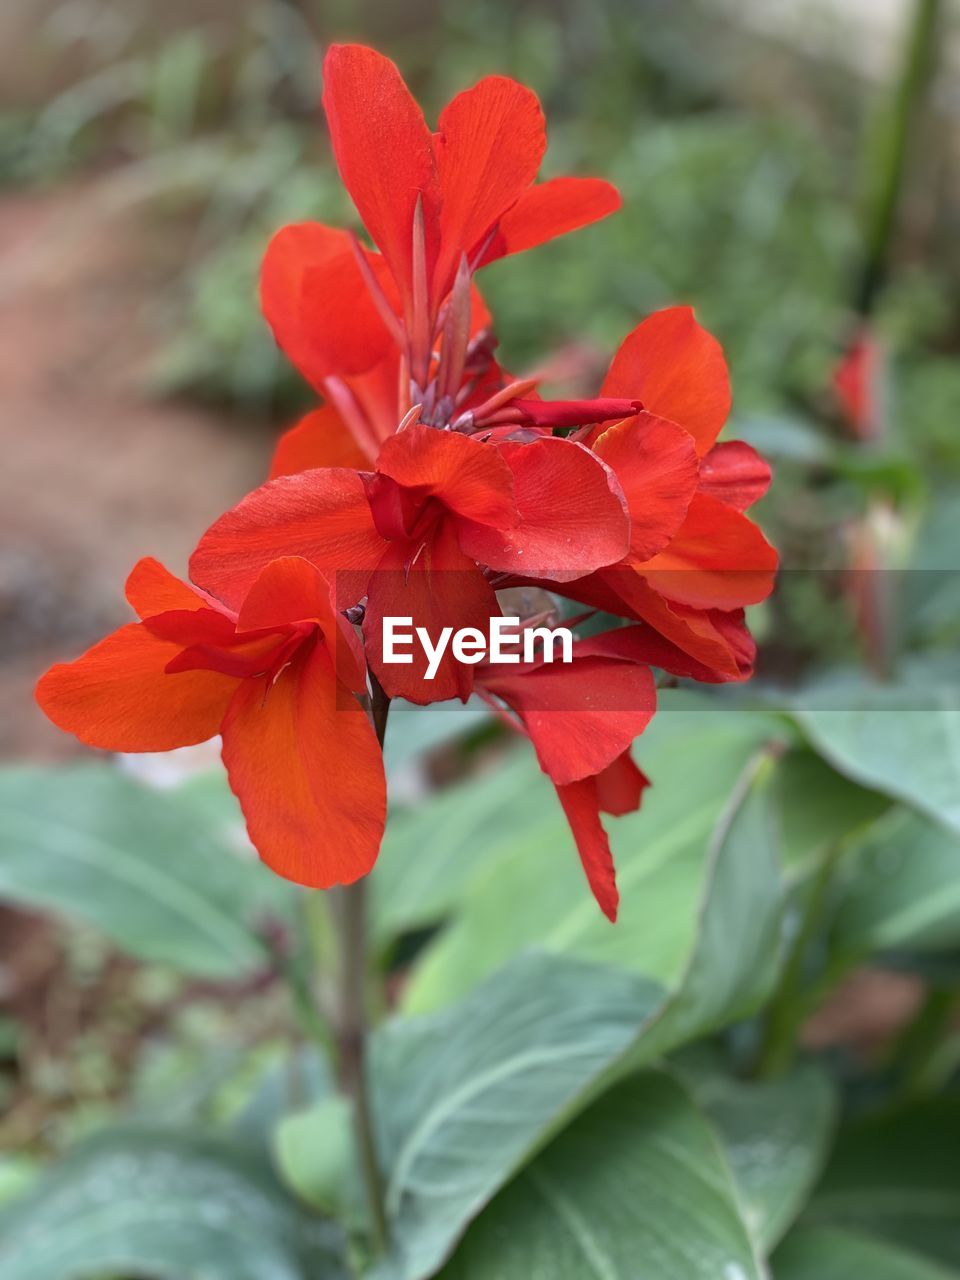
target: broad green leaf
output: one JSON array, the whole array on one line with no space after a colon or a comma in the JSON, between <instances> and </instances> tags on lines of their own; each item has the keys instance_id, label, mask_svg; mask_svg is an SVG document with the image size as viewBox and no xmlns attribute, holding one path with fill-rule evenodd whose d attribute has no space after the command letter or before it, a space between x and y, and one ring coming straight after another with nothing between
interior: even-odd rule
<instances>
[{"instance_id":1,"label":"broad green leaf","mask_svg":"<svg viewBox=\"0 0 960 1280\"><path fill-rule=\"evenodd\" d=\"M411 1280L432 1275L471 1218L580 1103L593 1081L635 1041L638 1031L663 1003L663 990L637 977L561 957L530 954L520 957L453 1008L426 1017L398 1019L382 1028L373 1041L372 1069L379 1103L381 1159L385 1170L386 1208L392 1224L394 1250L382 1273Z\"/></svg>"},{"instance_id":2,"label":"broad green leaf","mask_svg":"<svg viewBox=\"0 0 960 1280\"><path fill-rule=\"evenodd\" d=\"M882 1239L960 1272L960 1166L960 1099L952 1096L857 1121L842 1130L822 1180L803 1220L812 1224L837 1226Z\"/></svg>"},{"instance_id":3,"label":"broad green leaf","mask_svg":"<svg viewBox=\"0 0 960 1280\"><path fill-rule=\"evenodd\" d=\"M395 1251L377 1276L424 1280L445 1258L463 1230L502 1185L571 1117L612 1082L690 1038L752 1011L776 979L780 938L781 887L776 847L769 830L774 762L763 752L745 770L710 843L703 897L696 910L697 938L678 986L672 991L629 971L600 967L561 954L531 953L518 957L454 1006L423 1017L396 1019L375 1040L374 1071L383 1126L382 1149Z\"/></svg>"},{"instance_id":4,"label":"broad green leaf","mask_svg":"<svg viewBox=\"0 0 960 1280\"><path fill-rule=\"evenodd\" d=\"M788 731L771 717L713 709L705 711L672 711L655 721L635 752L654 780L639 812L609 822L621 896L619 923L611 928L590 895L566 821L550 783L531 766L509 760L499 775L500 800L493 779L482 801L475 803L466 788L457 796L445 795L435 835L431 835L430 806L425 806L402 850L391 849L392 857L410 867L435 838L444 864L454 868L466 890L452 924L424 953L405 995L405 1007L422 1012L451 1002L528 945L641 972L668 985L678 982L696 939L697 918L711 838L723 816L735 784L758 745ZM464 867L474 872L465 885Z\"/></svg>"},{"instance_id":5,"label":"broad green leaf","mask_svg":"<svg viewBox=\"0 0 960 1280\"><path fill-rule=\"evenodd\" d=\"M668 1280L763 1280L765 1273L740 1214L736 1191L709 1124L676 1082L660 1074L644 1073L606 1094L526 1167L475 1222L442 1275L443 1280L526 1280L540 1276L554 1280L638 1280L639 1276Z\"/></svg>"},{"instance_id":6,"label":"broad green leaf","mask_svg":"<svg viewBox=\"0 0 960 1280\"><path fill-rule=\"evenodd\" d=\"M282 1118L273 1137L277 1164L285 1180L304 1201L336 1217L341 1222L364 1223L364 1192L356 1163L352 1105L342 1094L332 1093L308 1109L292 1113Z\"/></svg>"},{"instance_id":7,"label":"broad green leaf","mask_svg":"<svg viewBox=\"0 0 960 1280\"><path fill-rule=\"evenodd\" d=\"M59 768L11 767L0 772L0 810L4 815L0 846L0 898L82 919L95 925L130 954L203 976L232 978L266 964L267 954L257 934L258 919L281 908L291 891L268 872L245 850L238 852L239 834L214 822L207 801L194 798L191 789L158 791L141 785L105 763Z\"/></svg>"},{"instance_id":8,"label":"broad green leaf","mask_svg":"<svg viewBox=\"0 0 960 1280\"><path fill-rule=\"evenodd\" d=\"M330 1225L302 1213L265 1167L226 1143L169 1130L130 1127L104 1132L74 1150L30 1192L0 1215L0 1274L6 1280L92 1280L107 1275L132 1273L169 1280L345 1280L346 1271L340 1260L338 1234Z\"/></svg>"},{"instance_id":9,"label":"broad green leaf","mask_svg":"<svg viewBox=\"0 0 960 1280\"><path fill-rule=\"evenodd\" d=\"M707 1059L682 1055L676 1069L695 1102L711 1121L719 1137L739 1191L746 1223L761 1253L766 1254L786 1232L803 1207L825 1161L835 1117L835 1101L829 1077L809 1063L774 1081L742 1081L721 1073Z\"/></svg>"},{"instance_id":10,"label":"broad green leaf","mask_svg":"<svg viewBox=\"0 0 960 1280\"><path fill-rule=\"evenodd\" d=\"M882 950L951 948L960 945L960 835L899 805L871 828L864 841L844 869L843 897L834 923L833 944L839 953L857 958Z\"/></svg>"},{"instance_id":11,"label":"broad green leaf","mask_svg":"<svg viewBox=\"0 0 960 1280\"><path fill-rule=\"evenodd\" d=\"M818 867L824 858L837 844L880 816L892 804L889 797L858 785L830 767L823 759L811 750L802 748L788 751L778 769L779 804L782 817L783 852L785 866L792 877L799 877Z\"/></svg>"},{"instance_id":12,"label":"broad green leaf","mask_svg":"<svg viewBox=\"0 0 960 1280\"><path fill-rule=\"evenodd\" d=\"M826 682L792 699L790 712L812 744L835 769L864 786L910 804L932 818L960 831L960 690L949 670L910 671L900 684L874 685L855 678Z\"/></svg>"},{"instance_id":13,"label":"broad green leaf","mask_svg":"<svg viewBox=\"0 0 960 1280\"><path fill-rule=\"evenodd\" d=\"M791 1234L773 1257L773 1280L957 1280L960 1273L949 1271L914 1254L871 1238L840 1230L801 1228Z\"/></svg>"}]
</instances>

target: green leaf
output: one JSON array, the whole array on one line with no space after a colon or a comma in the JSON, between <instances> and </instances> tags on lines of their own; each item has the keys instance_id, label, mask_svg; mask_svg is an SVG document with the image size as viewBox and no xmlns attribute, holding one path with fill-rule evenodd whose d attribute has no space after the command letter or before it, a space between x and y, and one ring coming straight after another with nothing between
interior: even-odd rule
<instances>
[{"instance_id":1,"label":"green leaf","mask_svg":"<svg viewBox=\"0 0 960 1280\"><path fill-rule=\"evenodd\" d=\"M741 1081L724 1074L702 1057L682 1056L676 1068L694 1100L714 1125L739 1189L745 1219L760 1252L766 1254L786 1232L803 1207L825 1161L835 1119L835 1100L829 1077L809 1063L774 1081Z\"/></svg>"},{"instance_id":2,"label":"green leaf","mask_svg":"<svg viewBox=\"0 0 960 1280\"><path fill-rule=\"evenodd\" d=\"M676 984L694 946L709 846L737 780L760 743L777 738L786 731L774 718L713 709L705 711L670 711L641 740L653 782L638 813L609 822L622 899L618 924L612 929L590 896L569 830L551 784L528 762L509 760L478 801L465 789L444 796L436 828L431 827L430 804L388 853L408 869L419 859L455 868L461 906L451 926L425 951L405 994L405 1007L418 1013L449 1003L528 945L639 971L666 984ZM433 843L443 852L427 854Z\"/></svg>"},{"instance_id":3,"label":"green leaf","mask_svg":"<svg viewBox=\"0 0 960 1280\"><path fill-rule=\"evenodd\" d=\"M394 772L418 757L434 751L494 723L490 710L477 698L467 703L454 702L422 707L395 700L391 705L388 727L384 745L384 759L388 772Z\"/></svg>"},{"instance_id":4,"label":"green leaf","mask_svg":"<svg viewBox=\"0 0 960 1280\"><path fill-rule=\"evenodd\" d=\"M960 1272L960 1161L956 1158L960 1143L960 1097L946 1097L852 1123L842 1130L825 1173L804 1217L810 1224L838 1226L888 1241Z\"/></svg>"},{"instance_id":5,"label":"green leaf","mask_svg":"<svg viewBox=\"0 0 960 1280\"><path fill-rule=\"evenodd\" d=\"M837 770L862 785L909 804L934 819L960 831L960 692L951 677L938 670L917 668L896 685L873 685L856 678L826 682L791 700L791 713L816 750Z\"/></svg>"},{"instance_id":6,"label":"green leaf","mask_svg":"<svg viewBox=\"0 0 960 1280\"><path fill-rule=\"evenodd\" d=\"M877 818L892 805L889 797L858 785L831 768L820 756L808 749L794 749L785 754L778 770L779 805L782 817L784 863L792 877L799 877L820 866L823 860L838 843Z\"/></svg>"},{"instance_id":7,"label":"green leaf","mask_svg":"<svg viewBox=\"0 0 960 1280\"><path fill-rule=\"evenodd\" d=\"M394 1250L380 1275L419 1280L434 1273L464 1229L501 1186L567 1121L608 1085L693 1036L751 1012L777 978L782 893L776 847L770 831L774 761L764 751L746 769L711 842L703 898L696 911L697 938L678 986L670 992L651 979L558 955L531 952L516 958L457 1005L423 1017L398 1019L383 1030L374 1041L373 1065L382 1126L381 1145Z\"/></svg>"},{"instance_id":8,"label":"green leaf","mask_svg":"<svg viewBox=\"0 0 960 1280\"><path fill-rule=\"evenodd\" d=\"M641 1275L672 1280L763 1280L765 1273L740 1214L735 1189L709 1124L674 1080L651 1072L622 1084L599 1100L517 1176L470 1229L443 1275L443 1280L525 1280L542 1276L554 1280L637 1280Z\"/></svg>"},{"instance_id":9,"label":"green leaf","mask_svg":"<svg viewBox=\"0 0 960 1280\"><path fill-rule=\"evenodd\" d=\"M836 1230L802 1228L791 1234L774 1256L773 1273L775 1280L957 1280L958 1272L949 1271L918 1256L885 1243L849 1232Z\"/></svg>"},{"instance_id":10,"label":"green leaf","mask_svg":"<svg viewBox=\"0 0 960 1280\"><path fill-rule=\"evenodd\" d=\"M182 1280L345 1280L337 1232L325 1222L304 1216L263 1165L226 1143L168 1130L132 1127L107 1131L75 1149L25 1197L0 1215L0 1272L6 1280L75 1280L130 1273Z\"/></svg>"},{"instance_id":11,"label":"green leaf","mask_svg":"<svg viewBox=\"0 0 960 1280\"><path fill-rule=\"evenodd\" d=\"M358 1224L364 1221L363 1189L356 1164L352 1106L348 1099L338 1094L331 1094L308 1109L284 1116L276 1129L274 1140L277 1164L285 1180L305 1202L334 1215L340 1222Z\"/></svg>"},{"instance_id":12,"label":"green leaf","mask_svg":"<svg viewBox=\"0 0 960 1280\"><path fill-rule=\"evenodd\" d=\"M93 923L129 954L192 974L229 979L265 965L268 956L256 932L258 918L288 901L289 886L279 884L246 850L238 853L239 832L212 822L207 801L189 789L160 791L140 785L105 763L63 768L12 767L0 772L0 809L5 814L0 843L0 896L8 901L57 912Z\"/></svg>"},{"instance_id":13,"label":"green leaf","mask_svg":"<svg viewBox=\"0 0 960 1280\"><path fill-rule=\"evenodd\" d=\"M960 836L899 805L873 826L844 869L843 895L833 927L833 947L841 954L855 960L875 952L899 949L930 950L960 946Z\"/></svg>"},{"instance_id":14,"label":"green leaf","mask_svg":"<svg viewBox=\"0 0 960 1280\"><path fill-rule=\"evenodd\" d=\"M559 957L530 954L520 957L455 1007L423 1018L397 1020L380 1030L373 1041L372 1068L379 1105L381 1158L385 1171L386 1207L391 1220L395 1252L389 1263L407 1280L432 1275L471 1218L580 1103L593 1081L635 1041L639 1029L663 1005L663 990L637 977Z\"/></svg>"}]
</instances>

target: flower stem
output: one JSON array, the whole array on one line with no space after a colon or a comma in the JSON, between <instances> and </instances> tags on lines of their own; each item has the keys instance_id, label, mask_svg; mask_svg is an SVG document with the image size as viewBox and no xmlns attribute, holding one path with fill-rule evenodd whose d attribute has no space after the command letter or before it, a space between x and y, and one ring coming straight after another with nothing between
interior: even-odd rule
<instances>
[{"instance_id":1,"label":"flower stem","mask_svg":"<svg viewBox=\"0 0 960 1280\"><path fill-rule=\"evenodd\" d=\"M366 881L361 879L339 891L338 911L339 963L335 1037L336 1041L338 1076L341 1089L352 1101L358 1160L368 1202L374 1247L380 1254L387 1248L388 1232L382 1179L377 1155L375 1126L366 1065L366 1045L368 1030L368 969ZM382 747L390 701L372 675L373 685L371 716Z\"/></svg>"}]
</instances>

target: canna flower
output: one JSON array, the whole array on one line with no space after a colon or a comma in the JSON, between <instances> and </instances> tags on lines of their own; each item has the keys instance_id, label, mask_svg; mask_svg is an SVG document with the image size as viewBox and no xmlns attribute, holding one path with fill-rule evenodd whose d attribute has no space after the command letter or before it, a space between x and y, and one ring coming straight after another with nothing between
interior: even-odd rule
<instances>
[{"instance_id":1,"label":"canna flower","mask_svg":"<svg viewBox=\"0 0 960 1280\"><path fill-rule=\"evenodd\" d=\"M491 261L532 247L607 216L620 206L617 190L601 179L563 177L535 183L546 146L544 116L534 93L511 79L491 75L453 99L441 114L433 133L393 63L375 50L355 45L332 45L325 58L323 102L339 172L377 252L364 245L352 233L314 223L295 224L278 231L267 251L261 277L261 305L280 347L327 402L322 417L310 415L282 443L273 475L303 469L303 464L362 466L375 461L380 446L415 403L432 425L446 425L498 388L488 314L473 284L474 272Z\"/></svg>"},{"instance_id":2,"label":"canna flower","mask_svg":"<svg viewBox=\"0 0 960 1280\"><path fill-rule=\"evenodd\" d=\"M287 557L267 563L233 611L199 588L179 581L153 559L140 560L127 581L126 594L142 621L121 627L73 662L55 665L39 682L35 696L49 719L90 746L122 752L165 751L222 735L222 754L230 785L240 801L251 839L264 862L285 878L316 888L351 882L370 870L377 856L385 819L385 785L381 752L374 730L356 695L366 694L366 671L359 639L336 609L328 581L305 559Z\"/></svg>"},{"instance_id":3,"label":"canna flower","mask_svg":"<svg viewBox=\"0 0 960 1280\"><path fill-rule=\"evenodd\" d=\"M498 447L471 436L414 423L385 441L374 473L328 468L277 478L250 494L205 532L191 560L191 574L235 608L267 564L282 553L303 556L336 580L339 606L352 609L365 600L363 624L368 662L388 694L421 703L468 695L473 672L446 655L434 680L425 683L425 658L406 667L382 662L383 616L409 617L436 640L444 627L488 629L489 619L501 613L488 574L528 574L559 583L620 560L629 546L629 525L622 493L612 471L588 449L572 441L544 436L525 443L509 442Z\"/></svg>"},{"instance_id":4,"label":"canna flower","mask_svg":"<svg viewBox=\"0 0 960 1280\"><path fill-rule=\"evenodd\" d=\"M502 704L514 714L507 721L530 739L542 770L551 778L569 823L591 889L601 909L612 922L616 919L618 900L614 864L600 812L618 816L637 809L648 781L630 758L631 743L646 729L656 710L656 690L645 645L645 628L635 626L576 641L571 663L560 666L542 661L510 667L484 665L478 669L475 688L478 695L499 711Z\"/></svg>"},{"instance_id":5,"label":"canna flower","mask_svg":"<svg viewBox=\"0 0 960 1280\"><path fill-rule=\"evenodd\" d=\"M602 388L603 397L630 396L641 402L644 410L626 421L591 427L579 436L616 472L627 501L633 531L630 551L623 561L578 581L568 592L573 598L618 615L646 623L659 636L657 664L678 675L704 680L742 680L750 675L756 649L743 621L743 607L764 600L772 588L778 556L742 511L764 494L771 478L768 465L744 442L715 443L730 407L729 377L720 344L697 323L690 309L677 306L651 315L629 334L615 356Z\"/></svg>"}]
</instances>

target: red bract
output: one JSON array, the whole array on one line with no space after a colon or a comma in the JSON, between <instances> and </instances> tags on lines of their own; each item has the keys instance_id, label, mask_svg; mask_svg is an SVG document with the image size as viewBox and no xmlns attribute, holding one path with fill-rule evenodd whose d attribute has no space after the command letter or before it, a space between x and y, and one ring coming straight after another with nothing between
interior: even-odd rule
<instances>
[{"instance_id":1,"label":"red bract","mask_svg":"<svg viewBox=\"0 0 960 1280\"><path fill-rule=\"evenodd\" d=\"M191 572L232 606L240 600L266 564L283 553L303 556L336 578L339 604L347 608L367 597L364 631L370 663L388 694L424 703L467 694L473 673L447 657L433 681L426 681L422 649L410 666L385 665L382 660L382 617L410 617L436 640L444 626L487 629L490 617L499 614L495 593L480 566L499 573L525 573L554 582L565 581L619 560L628 546L629 528L623 497L610 469L580 444L548 437L495 447L464 435L416 424L391 437L383 447L375 474L323 468L268 482L219 519L203 537L191 561Z\"/></svg>"},{"instance_id":2,"label":"red bract","mask_svg":"<svg viewBox=\"0 0 960 1280\"><path fill-rule=\"evenodd\" d=\"M729 379L721 347L696 321L690 308L678 307L653 314L626 337L601 388L604 396L630 395L643 403L644 411L624 422L592 428L582 436L617 475L628 503L633 530L630 554L623 561L578 582L569 595L619 615L647 622L661 637L658 664L677 674L707 680L745 679L752 669L754 645L743 623L743 607L765 599L772 587L778 557L758 529L741 512L764 493L771 477L767 464L743 442L714 444L730 405Z\"/></svg>"},{"instance_id":3,"label":"red bract","mask_svg":"<svg viewBox=\"0 0 960 1280\"><path fill-rule=\"evenodd\" d=\"M222 753L230 783L242 806L251 839L264 861L283 877L318 888L353 881L370 870L376 858L385 820L385 786L380 748L369 720L355 696L367 692L363 653L352 629L336 611L328 581L306 560L288 556L265 566L234 612L193 586L178 581L155 560L141 560L128 578L127 596L143 621L123 626L73 662L54 666L38 683L37 700L50 719L91 746L118 751L163 751L223 735Z\"/></svg>"},{"instance_id":4,"label":"red bract","mask_svg":"<svg viewBox=\"0 0 960 1280\"><path fill-rule=\"evenodd\" d=\"M521 728L531 740L542 768L554 784L569 822L592 891L605 915L615 921L618 900L613 859L599 813L624 814L638 807L647 780L630 759L629 747L652 719L656 705L656 690L643 647L643 628L633 627L577 641L570 664L540 662L510 667L487 665L478 670L475 689L487 701L499 700L516 713Z\"/></svg>"},{"instance_id":5,"label":"red bract","mask_svg":"<svg viewBox=\"0 0 960 1280\"><path fill-rule=\"evenodd\" d=\"M437 131L432 134L394 64L371 48L334 45L325 58L323 100L340 174L379 253L362 246L352 234L310 222L284 228L274 238L265 257L261 282L262 307L279 343L307 379L328 398L331 410L326 421L314 418L301 424L275 464L274 474L293 469L308 449L313 466L344 462L343 436L348 432L367 463L413 404L421 404L425 421L444 426L484 398L481 384L497 378L486 331L490 319L470 279L480 266L600 219L619 207L619 195L609 183L593 178L559 178L533 185L546 147L544 118L534 93L510 79L491 75L454 99L441 114Z\"/></svg>"}]
</instances>

